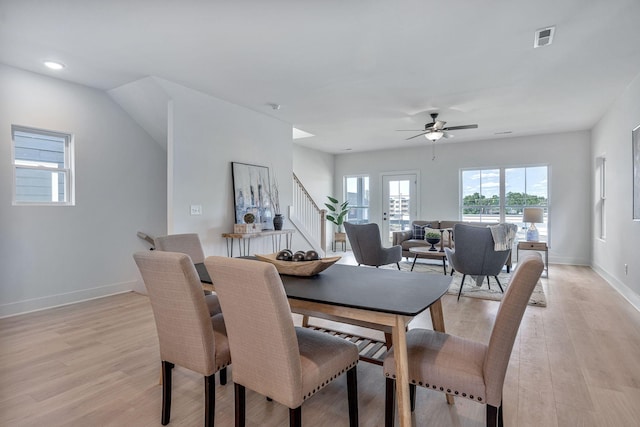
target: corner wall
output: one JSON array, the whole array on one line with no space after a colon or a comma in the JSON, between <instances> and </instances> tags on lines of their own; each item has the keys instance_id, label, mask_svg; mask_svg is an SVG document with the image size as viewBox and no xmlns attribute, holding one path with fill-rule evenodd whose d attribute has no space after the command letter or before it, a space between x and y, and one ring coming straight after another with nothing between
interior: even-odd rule
<instances>
[{"instance_id":1,"label":"corner wall","mask_svg":"<svg viewBox=\"0 0 640 427\"><path fill-rule=\"evenodd\" d=\"M0 64L0 147L2 161L0 165L0 317L135 289L139 274L131 256L136 251L149 249L136 235L137 230L159 235L166 227L166 152L102 91L6 66ZM13 168L11 162L11 124L72 133L75 141L76 205L71 207L55 206L12 206Z\"/></svg>"},{"instance_id":2,"label":"corner wall","mask_svg":"<svg viewBox=\"0 0 640 427\"><path fill-rule=\"evenodd\" d=\"M633 181L632 162L632 130L640 124L640 74L634 80L594 128L592 132L592 154L591 159L593 190L590 200L590 208L595 214L598 209L599 189L596 165L597 157L606 156L606 240L599 239L599 222L595 220L592 228L593 268L599 273L636 307L640 310L640 222L632 219ZM628 275L624 270L624 264L628 264Z\"/></svg>"}]
</instances>

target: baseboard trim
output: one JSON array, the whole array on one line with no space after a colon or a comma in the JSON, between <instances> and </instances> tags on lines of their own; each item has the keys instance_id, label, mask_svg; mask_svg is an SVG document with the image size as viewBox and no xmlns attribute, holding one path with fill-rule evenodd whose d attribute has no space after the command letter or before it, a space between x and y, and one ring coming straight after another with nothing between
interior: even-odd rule
<instances>
[{"instance_id":1,"label":"baseboard trim","mask_svg":"<svg viewBox=\"0 0 640 427\"><path fill-rule=\"evenodd\" d=\"M614 289L630 303L636 310L640 311L640 295L637 294L616 278L610 274L604 269L597 265L592 265L591 268L606 281L608 282L610 286Z\"/></svg>"},{"instance_id":2,"label":"baseboard trim","mask_svg":"<svg viewBox=\"0 0 640 427\"><path fill-rule=\"evenodd\" d=\"M136 281L132 281L113 284L61 294L52 295L0 305L0 319L43 310L67 305L127 292L133 291L136 286Z\"/></svg>"}]
</instances>

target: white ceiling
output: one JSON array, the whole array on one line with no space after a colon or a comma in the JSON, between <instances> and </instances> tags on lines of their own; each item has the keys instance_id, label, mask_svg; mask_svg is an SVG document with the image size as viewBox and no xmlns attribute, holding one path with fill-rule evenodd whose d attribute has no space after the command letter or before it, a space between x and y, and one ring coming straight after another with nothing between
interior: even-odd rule
<instances>
[{"instance_id":1,"label":"white ceiling","mask_svg":"<svg viewBox=\"0 0 640 427\"><path fill-rule=\"evenodd\" d=\"M421 129L430 120L428 112L435 111L451 126L478 123L478 129L456 131L450 142L505 137L496 133L511 131L511 136L590 129L640 71L640 0L420 0L271 0L267 1L173 0L0 0L0 63L107 90L150 75L167 79L277 118L315 135L298 143L334 153L426 144L424 137L405 141L412 133L394 131L398 129ZM533 49L534 30L555 24L554 45ZM44 69L42 60L58 59L68 66L58 73ZM282 105L279 110L272 109L271 103Z\"/></svg>"}]
</instances>

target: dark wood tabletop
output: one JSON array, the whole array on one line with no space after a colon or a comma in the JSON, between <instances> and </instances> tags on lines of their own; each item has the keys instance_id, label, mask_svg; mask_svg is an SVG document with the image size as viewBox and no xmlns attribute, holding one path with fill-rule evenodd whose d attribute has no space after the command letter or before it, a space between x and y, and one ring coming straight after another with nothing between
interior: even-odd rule
<instances>
[{"instance_id":1,"label":"dark wood tabletop","mask_svg":"<svg viewBox=\"0 0 640 427\"><path fill-rule=\"evenodd\" d=\"M425 310L447 292L452 278L444 275L372 268L336 264L315 276L305 277L280 275L288 298L340 306L408 316L414 316ZM202 282L212 283L204 264L195 264Z\"/></svg>"}]
</instances>

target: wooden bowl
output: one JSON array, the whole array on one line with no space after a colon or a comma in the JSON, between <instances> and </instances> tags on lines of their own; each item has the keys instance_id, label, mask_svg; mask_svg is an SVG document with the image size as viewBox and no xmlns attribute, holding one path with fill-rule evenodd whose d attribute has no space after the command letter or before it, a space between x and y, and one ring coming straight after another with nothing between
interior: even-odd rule
<instances>
[{"instance_id":1,"label":"wooden bowl","mask_svg":"<svg viewBox=\"0 0 640 427\"><path fill-rule=\"evenodd\" d=\"M278 272L281 274L297 276L312 276L321 272L331 266L341 258L340 256L331 257L310 261L285 261L276 259L276 253L273 254L255 255L258 260L274 264Z\"/></svg>"}]
</instances>

